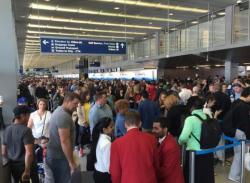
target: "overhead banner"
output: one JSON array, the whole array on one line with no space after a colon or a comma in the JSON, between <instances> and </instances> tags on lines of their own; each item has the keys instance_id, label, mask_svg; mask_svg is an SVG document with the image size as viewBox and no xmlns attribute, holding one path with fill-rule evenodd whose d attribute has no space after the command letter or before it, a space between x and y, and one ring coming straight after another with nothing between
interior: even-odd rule
<instances>
[{"instance_id":1,"label":"overhead banner","mask_svg":"<svg viewBox=\"0 0 250 183\"><path fill-rule=\"evenodd\" d=\"M105 41L90 40L76 39L68 39L42 37L40 38L41 52L41 53L50 54L91 54L106 55L104 54L111 55L122 55L126 54L126 42Z\"/></svg>"}]
</instances>

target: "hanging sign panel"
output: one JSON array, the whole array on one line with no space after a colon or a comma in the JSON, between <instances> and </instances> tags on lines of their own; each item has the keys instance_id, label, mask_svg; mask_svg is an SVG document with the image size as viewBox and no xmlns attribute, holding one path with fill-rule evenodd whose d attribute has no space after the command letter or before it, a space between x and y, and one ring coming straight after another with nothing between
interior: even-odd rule
<instances>
[{"instance_id":1,"label":"hanging sign panel","mask_svg":"<svg viewBox=\"0 0 250 183\"><path fill-rule=\"evenodd\" d=\"M126 54L126 42L106 41L89 40L75 39L50 38L46 37L41 37L40 39L41 49L41 53L50 54L97 54L118 55L122 55Z\"/></svg>"}]
</instances>

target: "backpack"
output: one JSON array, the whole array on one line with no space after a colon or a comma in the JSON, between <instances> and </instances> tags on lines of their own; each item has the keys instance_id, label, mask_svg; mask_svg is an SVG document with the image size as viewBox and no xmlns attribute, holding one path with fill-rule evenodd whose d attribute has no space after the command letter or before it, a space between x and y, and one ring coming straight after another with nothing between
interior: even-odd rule
<instances>
[{"instance_id":1,"label":"backpack","mask_svg":"<svg viewBox=\"0 0 250 183\"><path fill-rule=\"evenodd\" d=\"M192 132L191 134L200 144L200 148L203 149L207 149L216 147L218 145L221 138L222 132L219 122L215 119L211 118L207 115L207 119L206 120L202 119L199 115L195 114L193 116L197 117L201 122L202 120L201 132L200 141Z\"/></svg>"}]
</instances>

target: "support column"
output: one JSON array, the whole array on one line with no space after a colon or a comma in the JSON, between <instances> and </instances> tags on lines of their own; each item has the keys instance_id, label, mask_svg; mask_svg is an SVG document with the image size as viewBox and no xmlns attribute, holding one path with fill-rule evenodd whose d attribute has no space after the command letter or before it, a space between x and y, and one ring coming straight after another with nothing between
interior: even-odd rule
<instances>
[{"instance_id":1,"label":"support column","mask_svg":"<svg viewBox=\"0 0 250 183\"><path fill-rule=\"evenodd\" d=\"M14 19L12 11L11 0L0 0L0 30L1 28L0 38L1 42L0 47L0 60L1 64L0 71L0 95L3 96L4 103L3 106L3 117L5 123L11 123L13 118L12 110L16 106L17 94L17 74L19 62L18 58L17 43L15 31L15 26Z\"/></svg>"},{"instance_id":2,"label":"support column","mask_svg":"<svg viewBox=\"0 0 250 183\"><path fill-rule=\"evenodd\" d=\"M238 75L238 63L235 63L231 61L225 61L225 78L226 82L231 82L233 78L237 77Z\"/></svg>"}]
</instances>

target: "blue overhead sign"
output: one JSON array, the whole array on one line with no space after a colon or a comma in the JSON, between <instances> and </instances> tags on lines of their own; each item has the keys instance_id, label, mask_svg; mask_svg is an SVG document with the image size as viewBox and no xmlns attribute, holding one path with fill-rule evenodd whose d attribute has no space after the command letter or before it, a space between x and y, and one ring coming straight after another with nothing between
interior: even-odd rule
<instances>
[{"instance_id":1,"label":"blue overhead sign","mask_svg":"<svg viewBox=\"0 0 250 183\"><path fill-rule=\"evenodd\" d=\"M40 38L41 49L41 53L52 54L107 54L111 55L116 54L122 55L120 54L126 54L126 42L106 41L89 40L73 39L50 38L49 38Z\"/></svg>"}]
</instances>

